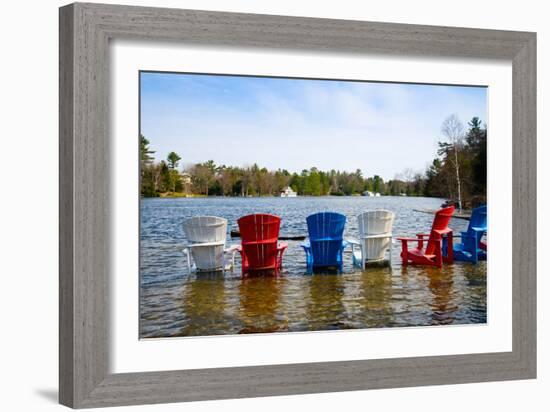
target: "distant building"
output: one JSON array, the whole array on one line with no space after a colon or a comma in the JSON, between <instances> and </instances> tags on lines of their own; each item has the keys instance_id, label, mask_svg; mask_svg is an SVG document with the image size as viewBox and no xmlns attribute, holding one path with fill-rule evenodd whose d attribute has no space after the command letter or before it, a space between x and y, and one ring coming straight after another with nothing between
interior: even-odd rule
<instances>
[{"instance_id":1,"label":"distant building","mask_svg":"<svg viewBox=\"0 0 550 412\"><path fill-rule=\"evenodd\" d=\"M190 187L192 182L190 173L183 172L179 174L181 175L180 176L183 188L183 191L186 196L190 193Z\"/></svg>"},{"instance_id":2,"label":"distant building","mask_svg":"<svg viewBox=\"0 0 550 412\"><path fill-rule=\"evenodd\" d=\"M364 191L362 194L363 196L367 196L369 197L374 196L376 195L372 192L367 190L368 191Z\"/></svg>"},{"instance_id":3,"label":"distant building","mask_svg":"<svg viewBox=\"0 0 550 412\"><path fill-rule=\"evenodd\" d=\"M297 197L297 193L294 191L288 186L280 193L280 197Z\"/></svg>"},{"instance_id":4,"label":"distant building","mask_svg":"<svg viewBox=\"0 0 550 412\"><path fill-rule=\"evenodd\" d=\"M183 172L181 173L180 174L181 180L184 185L191 184L191 177L189 173Z\"/></svg>"}]
</instances>

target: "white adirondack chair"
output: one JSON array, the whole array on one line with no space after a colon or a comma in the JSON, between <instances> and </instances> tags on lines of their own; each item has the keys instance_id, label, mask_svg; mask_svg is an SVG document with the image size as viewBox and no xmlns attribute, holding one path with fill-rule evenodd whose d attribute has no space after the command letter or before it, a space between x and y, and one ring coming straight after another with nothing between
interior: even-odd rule
<instances>
[{"instance_id":1,"label":"white adirondack chair","mask_svg":"<svg viewBox=\"0 0 550 412\"><path fill-rule=\"evenodd\" d=\"M187 219L183 224L183 227L188 243L183 250L187 257L187 265L190 273L192 266L191 257L194 262L197 271L225 271L225 250L227 231L227 220L221 217L209 216L198 216Z\"/></svg>"},{"instance_id":2,"label":"white adirondack chair","mask_svg":"<svg viewBox=\"0 0 550 412\"><path fill-rule=\"evenodd\" d=\"M348 240L352 245L353 261L355 265L364 269L367 263L380 261L385 259L386 252L389 248L389 256L388 260L391 266L392 244L392 228L395 216L393 212L385 210L366 211L358 216L359 240ZM359 246L358 250L355 250L354 245Z\"/></svg>"}]
</instances>

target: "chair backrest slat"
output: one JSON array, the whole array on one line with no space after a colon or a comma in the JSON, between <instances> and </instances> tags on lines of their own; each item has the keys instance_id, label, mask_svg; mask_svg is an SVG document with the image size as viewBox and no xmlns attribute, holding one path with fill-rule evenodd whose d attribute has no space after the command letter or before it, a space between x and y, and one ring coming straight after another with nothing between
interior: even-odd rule
<instances>
[{"instance_id":1,"label":"chair backrest slat","mask_svg":"<svg viewBox=\"0 0 550 412\"><path fill-rule=\"evenodd\" d=\"M227 220L223 218L214 216L197 216L188 219L183 222L183 226L184 232L188 241L194 243L202 243L223 241L226 239L227 231Z\"/></svg>"},{"instance_id":2,"label":"chair backrest slat","mask_svg":"<svg viewBox=\"0 0 550 412\"><path fill-rule=\"evenodd\" d=\"M243 251L246 257L250 269L268 267L275 267L277 255L277 250L278 240L281 218L277 216L268 214L254 214L240 217L237 221L239 228Z\"/></svg>"},{"instance_id":3,"label":"chair backrest slat","mask_svg":"<svg viewBox=\"0 0 550 412\"><path fill-rule=\"evenodd\" d=\"M391 238L368 238L368 236L377 235L391 235L395 214L387 210L372 210L362 213L357 217L360 240L362 247L362 258L366 260L380 260L384 258L387 250L391 245Z\"/></svg>"},{"instance_id":4,"label":"chair backrest slat","mask_svg":"<svg viewBox=\"0 0 550 412\"><path fill-rule=\"evenodd\" d=\"M477 208L473 209L469 225L467 231L467 237L463 239L463 244L464 250L469 252L472 254L477 253L479 247L480 242L484 234L487 230L487 209L486 204Z\"/></svg>"},{"instance_id":5,"label":"chair backrest slat","mask_svg":"<svg viewBox=\"0 0 550 412\"><path fill-rule=\"evenodd\" d=\"M221 245L195 248L190 249L198 270L211 270L223 268L223 254L227 233L227 220L223 218L214 216L197 216L188 219L183 222L183 229L188 242L192 244L197 244L215 242L224 242Z\"/></svg>"},{"instance_id":6,"label":"chair backrest slat","mask_svg":"<svg viewBox=\"0 0 550 412\"><path fill-rule=\"evenodd\" d=\"M325 266L337 265L340 257L346 218L344 215L333 212L320 212L307 217L306 220L314 265Z\"/></svg>"},{"instance_id":7,"label":"chair backrest slat","mask_svg":"<svg viewBox=\"0 0 550 412\"><path fill-rule=\"evenodd\" d=\"M375 210L371 211L367 211L359 215L358 218L359 233L361 237L369 235L375 235L391 233L395 215L393 212L385 210Z\"/></svg>"},{"instance_id":8,"label":"chair backrest slat","mask_svg":"<svg viewBox=\"0 0 550 412\"><path fill-rule=\"evenodd\" d=\"M477 208L473 209L468 229L468 234L473 234L474 228L478 231L487 231L487 209L486 204Z\"/></svg>"},{"instance_id":9,"label":"chair backrest slat","mask_svg":"<svg viewBox=\"0 0 550 412\"><path fill-rule=\"evenodd\" d=\"M429 237L428 243L426 247L426 254L434 254L436 247L436 241L440 239L440 234L438 233L448 230L448 226L453 214L455 209L453 205L442 209L441 209L436 212Z\"/></svg>"}]
</instances>

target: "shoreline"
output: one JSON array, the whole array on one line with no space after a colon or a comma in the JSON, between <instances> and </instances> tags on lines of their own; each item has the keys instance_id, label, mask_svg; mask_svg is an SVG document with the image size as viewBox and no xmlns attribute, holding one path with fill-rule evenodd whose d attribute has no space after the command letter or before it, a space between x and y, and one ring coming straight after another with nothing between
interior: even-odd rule
<instances>
[{"instance_id":1,"label":"shoreline","mask_svg":"<svg viewBox=\"0 0 550 412\"><path fill-rule=\"evenodd\" d=\"M326 197L337 198L355 197L360 198L401 198L425 198L449 200L441 197L421 196L406 196L394 195L368 196L364 196L359 194L347 195L303 195L292 197L286 197L269 195L253 196L234 196L204 195L167 194L162 194L158 196L140 196L140 199L175 199L179 198L200 199L216 198L217 199L229 198L242 199L279 198L285 199L306 198L322 198Z\"/></svg>"}]
</instances>

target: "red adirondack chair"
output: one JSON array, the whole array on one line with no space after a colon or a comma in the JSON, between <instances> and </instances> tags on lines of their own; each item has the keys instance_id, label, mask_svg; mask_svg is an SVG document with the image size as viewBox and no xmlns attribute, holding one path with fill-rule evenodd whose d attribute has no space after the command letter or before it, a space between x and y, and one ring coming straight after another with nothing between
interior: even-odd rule
<instances>
[{"instance_id":1,"label":"red adirondack chair","mask_svg":"<svg viewBox=\"0 0 550 412\"><path fill-rule=\"evenodd\" d=\"M401 254L403 265L414 264L436 266L441 268L443 263L453 263L453 257L452 231L448 226L454 211L454 206L450 206L442 209L436 212L430 234L417 234L417 238L398 238L402 244L402 250ZM442 251L442 242L443 236L447 236L448 240L447 245L447 257L443 256ZM408 242L417 242L416 248L409 249ZM423 246L426 241L426 247Z\"/></svg>"},{"instance_id":2,"label":"red adirondack chair","mask_svg":"<svg viewBox=\"0 0 550 412\"><path fill-rule=\"evenodd\" d=\"M254 272L272 270L277 274L282 265L282 256L288 245L284 242L278 243L279 230L281 218L277 216L268 214L253 214L242 217L238 220L238 224L240 232L241 244L237 249L241 253L242 269L243 275L250 272Z\"/></svg>"},{"instance_id":3,"label":"red adirondack chair","mask_svg":"<svg viewBox=\"0 0 550 412\"><path fill-rule=\"evenodd\" d=\"M481 250L487 251L487 240L481 240L479 245Z\"/></svg>"}]
</instances>

